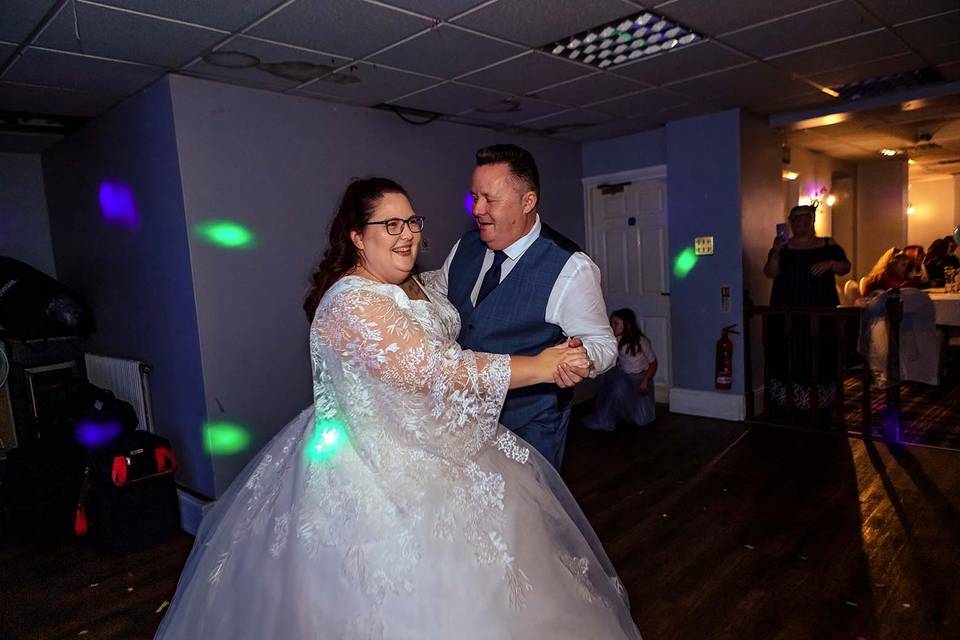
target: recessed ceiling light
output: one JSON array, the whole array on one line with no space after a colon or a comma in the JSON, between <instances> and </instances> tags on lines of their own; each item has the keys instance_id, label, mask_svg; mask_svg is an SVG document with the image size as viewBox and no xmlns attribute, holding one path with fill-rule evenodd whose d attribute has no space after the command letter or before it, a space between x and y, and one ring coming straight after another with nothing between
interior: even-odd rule
<instances>
[{"instance_id":1,"label":"recessed ceiling light","mask_svg":"<svg viewBox=\"0 0 960 640\"><path fill-rule=\"evenodd\" d=\"M677 24L657 14L647 11L635 17L631 16L621 18L566 37L543 47L543 51L565 58L576 59L603 69L637 59L641 56L670 51L698 41L701 37L681 24Z\"/></svg>"},{"instance_id":2,"label":"recessed ceiling light","mask_svg":"<svg viewBox=\"0 0 960 640\"><path fill-rule=\"evenodd\" d=\"M886 157L890 157L898 155L898 151L893 149L885 148L880 150L880 154Z\"/></svg>"},{"instance_id":3,"label":"recessed ceiling light","mask_svg":"<svg viewBox=\"0 0 960 640\"><path fill-rule=\"evenodd\" d=\"M797 172L786 170L782 170L782 178L791 181L795 180L800 176Z\"/></svg>"}]
</instances>

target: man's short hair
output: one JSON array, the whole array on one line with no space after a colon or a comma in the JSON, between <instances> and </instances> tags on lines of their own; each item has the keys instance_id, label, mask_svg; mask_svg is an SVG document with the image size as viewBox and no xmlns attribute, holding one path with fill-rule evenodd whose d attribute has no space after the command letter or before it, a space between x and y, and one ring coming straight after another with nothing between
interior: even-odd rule
<instances>
[{"instance_id":1,"label":"man's short hair","mask_svg":"<svg viewBox=\"0 0 960 640\"><path fill-rule=\"evenodd\" d=\"M476 166L495 164L507 164L512 175L516 178L524 182L528 190L533 191L539 198L540 192L540 185L539 172L535 161L531 153L524 148L511 144L498 144L479 149L476 153Z\"/></svg>"}]
</instances>

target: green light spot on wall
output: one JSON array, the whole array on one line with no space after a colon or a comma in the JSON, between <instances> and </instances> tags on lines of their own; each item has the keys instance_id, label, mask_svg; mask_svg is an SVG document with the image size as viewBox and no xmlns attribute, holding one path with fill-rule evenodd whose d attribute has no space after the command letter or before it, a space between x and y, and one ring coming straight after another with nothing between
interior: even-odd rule
<instances>
[{"instance_id":1,"label":"green light spot on wall","mask_svg":"<svg viewBox=\"0 0 960 640\"><path fill-rule=\"evenodd\" d=\"M212 422L205 425L203 429L205 450L211 455L219 456L235 454L246 450L250 442L250 436L246 429L239 425L229 422Z\"/></svg>"},{"instance_id":2,"label":"green light spot on wall","mask_svg":"<svg viewBox=\"0 0 960 640\"><path fill-rule=\"evenodd\" d=\"M251 248L255 242L255 236L249 229L237 223L225 220L209 220L196 225L196 232L200 238L219 247L231 249L244 249Z\"/></svg>"},{"instance_id":3,"label":"green light spot on wall","mask_svg":"<svg viewBox=\"0 0 960 640\"><path fill-rule=\"evenodd\" d=\"M310 460L321 461L330 459L343 445L346 440L343 424L335 420L318 420L314 435L306 447L305 454Z\"/></svg>"},{"instance_id":4,"label":"green light spot on wall","mask_svg":"<svg viewBox=\"0 0 960 640\"><path fill-rule=\"evenodd\" d=\"M686 277L696 264L698 259L694 252L693 248L688 247L681 252L677 257L674 264L674 274L676 277L681 279Z\"/></svg>"}]
</instances>

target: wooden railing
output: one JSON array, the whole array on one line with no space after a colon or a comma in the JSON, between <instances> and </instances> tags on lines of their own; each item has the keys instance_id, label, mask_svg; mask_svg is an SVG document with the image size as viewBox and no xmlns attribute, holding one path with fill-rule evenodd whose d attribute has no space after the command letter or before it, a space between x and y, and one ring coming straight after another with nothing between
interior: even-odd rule
<instances>
[{"instance_id":1,"label":"wooden railing","mask_svg":"<svg viewBox=\"0 0 960 640\"><path fill-rule=\"evenodd\" d=\"M796 323L809 323L810 345L810 369L808 379L796 380L792 346L786 346L786 398L785 417L789 424L796 425L806 421L812 427L820 424L821 412L818 384L825 375L818 371L818 356L825 330L831 332L836 344L836 396L832 407L834 423L847 430L856 426L865 436L871 432L872 412L871 373L868 361L863 360L860 376L862 385L860 425L846 425L844 406L844 382L852 356L860 358L855 345L851 348L847 329L854 325L859 333L861 307L820 308L755 306L748 302L745 307L744 333L746 386L749 391L746 400L748 419L770 422L772 413L771 376L771 350L769 346L769 322L771 318L783 318L784 338L789 341ZM890 442L899 442L900 416L899 330L902 317L902 299L895 289L887 299L886 312L889 356L887 362L886 402L882 417L884 439ZM757 416L753 391L750 330L754 316L761 317L763 360L763 411ZM807 420L803 421L797 407L794 384L809 385L810 395L807 410Z\"/></svg>"}]
</instances>

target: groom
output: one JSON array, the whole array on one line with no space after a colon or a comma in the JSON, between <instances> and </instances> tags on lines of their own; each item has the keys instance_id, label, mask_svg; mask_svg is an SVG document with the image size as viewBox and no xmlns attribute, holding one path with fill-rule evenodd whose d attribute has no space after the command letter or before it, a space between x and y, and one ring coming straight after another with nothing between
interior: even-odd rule
<instances>
[{"instance_id":1,"label":"groom","mask_svg":"<svg viewBox=\"0 0 960 640\"><path fill-rule=\"evenodd\" d=\"M569 336L576 347L581 340L592 363L591 370L580 370L562 365L555 375L556 385L540 385L509 391L499 421L531 444L558 470L563 457L572 393L560 390L613 367L617 357L617 343L609 325L601 289L599 269L576 245L541 222L538 211L540 189L539 172L531 153L516 145L500 144L477 150L472 182L473 214L479 229L467 233L456 243L444 264L440 284L446 283L448 298L460 313L461 329L458 341L464 349L515 355L534 355Z\"/></svg>"}]
</instances>

